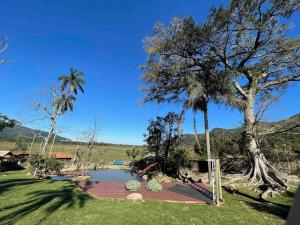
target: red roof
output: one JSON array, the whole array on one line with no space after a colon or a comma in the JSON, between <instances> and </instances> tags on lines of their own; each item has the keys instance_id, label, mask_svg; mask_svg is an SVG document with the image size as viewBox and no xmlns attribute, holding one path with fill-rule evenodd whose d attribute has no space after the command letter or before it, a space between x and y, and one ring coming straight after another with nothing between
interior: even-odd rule
<instances>
[{"instance_id":1,"label":"red roof","mask_svg":"<svg viewBox=\"0 0 300 225\"><path fill-rule=\"evenodd\" d=\"M0 157L5 157L6 156L11 155L13 154L9 151L4 151L0 150Z\"/></svg>"},{"instance_id":2,"label":"red roof","mask_svg":"<svg viewBox=\"0 0 300 225\"><path fill-rule=\"evenodd\" d=\"M58 159L72 159L73 155L69 152L53 152L49 155Z\"/></svg>"},{"instance_id":3,"label":"red roof","mask_svg":"<svg viewBox=\"0 0 300 225\"><path fill-rule=\"evenodd\" d=\"M25 151L15 150L13 151L11 151L11 152L13 156L28 156L29 154L29 153Z\"/></svg>"}]
</instances>

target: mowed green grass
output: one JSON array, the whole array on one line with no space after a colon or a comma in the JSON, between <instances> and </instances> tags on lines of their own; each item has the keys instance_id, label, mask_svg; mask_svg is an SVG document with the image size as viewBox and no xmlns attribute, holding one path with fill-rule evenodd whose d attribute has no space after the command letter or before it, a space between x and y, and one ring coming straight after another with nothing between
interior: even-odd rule
<instances>
[{"instance_id":1,"label":"mowed green grass","mask_svg":"<svg viewBox=\"0 0 300 225\"><path fill-rule=\"evenodd\" d=\"M94 162L100 162L102 159L101 153L103 157L104 162L123 161L131 160L127 157L126 151L127 149L131 149L133 147L128 146L116 145L110 145L106 146L102 145L101 146L97 145L93 150L93 155L91 156L89 161ZM53 147L52 151L56 151L69 152L75 153L76 149L77 149L77 145L73 144L61 143L55 143ZM4 141L0 141L0 150L14 150L15 148L15 142ZM40 148L40 144L36 143L33 147L33 152L38 152ZM50 149L50 146L47 148ZM142 147L139 148L142 149Z\"/></svg>"},{"instance_id":2,"label":"mowed green grass","mask_svg":"<svg viewBox=\"0 0 300 225\"><path fill-rule=\"evenodd\" d=\"M242 224L269 225L283 224L287 211L286 207L292 203L293 195L293 191L270 201L280 200L284 204L279 206L262 204L256 201L252 198L255 194L248 191L243 192L245 196L224 193L225 205L219 207L207 205L193 205L181 203L171 203L150 201L140 202L134 202L123 200L100 200L94 198L69 182L44 180L42 181L32 180L31 177L26 175L26 171L0 172L0 224L35 225L57 225L61 224L68 225L96 225L101 224L105 225L118 224L122 225L143 224L152 225L201 224L221 224L225 225Z\"/></svg>"}]
</instances>

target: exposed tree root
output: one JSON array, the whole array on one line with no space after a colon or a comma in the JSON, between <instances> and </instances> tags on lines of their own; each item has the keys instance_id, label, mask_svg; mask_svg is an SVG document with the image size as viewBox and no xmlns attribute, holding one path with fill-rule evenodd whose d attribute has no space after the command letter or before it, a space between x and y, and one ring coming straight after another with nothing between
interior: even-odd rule
<instances>
[{"instance_id":1,"label":"exposed tree root","mask_svg":"<svg viewBox=\"0 0 300 225\"><path fill-rule=\"evenodd\" d=\"M264 199L268 196L273 196L277 194L280 190L286 190L288 186L287 185L287 175L283 173L280 172L268 162L263 154L258 148L253 155L252 153L251 156L250 160L251 164L251 168L248 173L249 182L254 183L257 185L263 185L264 189L258 196L260 199Z\"/></svg>"}]
</instances>

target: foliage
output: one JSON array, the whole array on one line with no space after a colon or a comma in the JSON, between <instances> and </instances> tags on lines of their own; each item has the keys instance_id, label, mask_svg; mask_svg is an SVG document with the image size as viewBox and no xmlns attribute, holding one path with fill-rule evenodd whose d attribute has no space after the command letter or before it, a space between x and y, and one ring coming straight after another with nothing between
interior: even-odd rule
<instances>
[{"instance_id":1,"label":"foliage","mask_svg":"<svg viewBox=\"0 0 300 225\"><path fill-rule=\"evenodd\" d=\"M41 146L41 154L45 155L50 138L54 135L58 118L63 115L68 111L73 111L73 105L76 99L78 89L83 93L84 91L82 86L85 82L83 78L84 74L83 73L71 68L69 75L61 75L58 79L61 83L60 91L55 89L57 88L52 88L49 94L51 99L50 104L46 105L42 103L36 104L36 109L42 111L46 114L46 118L50 119L50 125L49 130L44 142Z\"/></svg>"},{"instance_id":2,"label":"foliage","mask_svg":"<svg viewBox=\"0 0 300 225\"><path fill-rule=\"evenodd\" d=\"M29 161L30 165L35 169L36 169L38 174L44 174L59 173L60 171L63 167L63 163L56 159L57 158L50 157L46 158L41 155L35 154L34 156L33 154Z\"/></svg>"},{"instance_id":3,"label":"foliage","mask_svg":"<svg viewBox=\"0 0 300 225\"><path fill-rule=\"evenodd\" d=\"M0 131L3 131L5 128L10 127L15 127L13 126L17 125L18 122L15 120L10 119L5 115L1 113L0 114Z\"/></svg>"},{"instance_id":4,"label":"foliage","mask_svg":"<svg viewBox=\"0 0 300 225\"><path fill-rule=\"evenodd\" d=\"M162 186L157 180L153 179L151 179L151 180L147 182L146 187L147 190L152 191L157 191L155 192L160 191L162 190Z\"/></svg>"},{"instance_id":5,"label":"foliage","mask_svg":"<svg viewBox=\"0 0 300 225\"><path fill-rule=\"evenodd\" d=\"M180 116L173 112L169 112L165 117L157 117L156 120L151 120L147 129L148 133L144 135L146 143L148 144L148 148L149 152L154 152L157 160L159 155L163 155L164 161L164 169L166 169L170 151L175 151L180 141L179 136L179 129L178 129L180 121Z\"/></svg>"},{"instance_id":6,"label":"foliage","mask_svg":"<svg viewBox=\"0 0 300 225\"><path fill-rule=\"evenodd\" d=\"M63 163L55 158L54 157L50 157L45 160L46 167L46 171L51 173L52 172L59 173L63 167Z\"/></svg>"},{"instance_id":7,"label":"foliage","mask_svg":"<svg viewBox=\"0 0 300 225\"><path fill-rule=\"evenodd\" d=\"M189 157L189 152L186 147L187 146L182 145L178 145L180 146L174 151L170 154L170 161L171 161L175 162L175 166L174 166L177 172L179 171L180 166L184 166L188 163L187 162L191 160L190 155Z\"/></svg>"},{"instance_id":8,"label":"foliage","mask_svg":"<svg viewBox=\"0 0 300 225\"><path fill-rule=\"evenodd\" d=\"M28 138L23 136L18 136L16 141L15 143L16 149L24 151L27 151L30 147L30 142Z\"/></svg>"},{"instance_id":9,"label":"foliage","mask_svg":"<svg viewBox=\"0 0 300 225\"><path fill-rule=\"evenodd\" d=\"M208 49L212 56L218 63L219 72L224 74L228 79L231 86L231 92L224 96L228 104L239 109L243 112L244 120L244 126L240 142L240 146L249 157L249 170L247 171L250 181L257 182L273 188L287 188L287 181L285 175L281 173L268 162L260 149L259 142L259 138L273 131L268 132L257 129L257 125L270 104L279 100L282 95L292 82L300 81L300 41L299 37L291 37L287 34L291 28L286 22L289 17L300 9L300 2L297 0L276 1L252 0L254 1L242 0L240 1L234 0L226 7L220 7L212 10L208 20L205 25L209 34Z\"/></svg>"},{"instance_id":10,"label":"foliage","mask_svg":"<svg viewBox=\"0 0 300 225\"><path fill-rule=\"evenodd\" d=\"M127 182L126 181L125 187L127 190L132 191L137 191L140 187L141 185L139 181L135 180L131 180Z\"/></svg>"},{"instance_id":11,"label":"foliage","mask_svg":"<svg viewBox=\"0 0 300 225\"><path fill-rule=\"evenodd\" d=\"M135 147L131 149L127 149L126 152L127 156L131 159L133 160L131 161L135 161L136 157L138 157L140 154L140 150Z\"/></svg>"},{"instance_id":12,"label":"foliage","mask_svg":"<svg viewBox=\"0 0 300 225\"><path fill-rule=\"evenodd\" d=\"M208 130L205 104L198 104L204 102L197 99L211 99L216 102L223 102L242 111L244 115L244 126L240 146L251 159L249 174L250 179L266 184L272 187L281 187L286 188L286 180L283 175L268 163L258 145L258 138L268 132L261 132L256 129L257 124L269 105L269 99L278 100L282 92L294 81L300 81L300 39L288 37L288 32L290 28L285 21L300 8L300 2L296 0L279 1L249 0L232 0L229 5L211 9L208 20L204 23L198 25L192 17L187 17L182 20L176 18L166 27L159 23L154 27L154 36L146 39L146 48L148 55L147 62L143 67L145 86L145 102L175 102L184 101L189 108L204 109L206 131ZM206 143L208 158L210 154L209 148L210 143ZM254 110L259 104L261 109ZM208 131L205 137L208 141Z\"/></svg>"}]
</instances>

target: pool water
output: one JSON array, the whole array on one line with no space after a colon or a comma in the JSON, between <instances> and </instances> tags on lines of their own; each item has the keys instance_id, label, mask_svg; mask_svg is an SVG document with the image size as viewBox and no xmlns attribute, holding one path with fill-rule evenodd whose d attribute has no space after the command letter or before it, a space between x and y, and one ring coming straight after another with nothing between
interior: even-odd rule
<instances>
[{"instance_id":1,"label":"pool water","mask_svg":"<svg viewBox=\"0 0 300 225\"><path fill-rule=\"evenodd\" d=\"M126 182L130 180L140 180L141 178L137 176L133 173L129 171L123 170L95 170L90 172L91 180L92 181L119 181Z\"/></svg>"},{"instance_id":2,"label":"pool water","mask_svg":"<svg viewBox=\"0 0 300 225\"><path fill-rule=\"evenodd\" d=\"M60 181L69 180L72 178L69 176L51 176L51 179L56 181Z\"/></svg>"}]
</instances>

